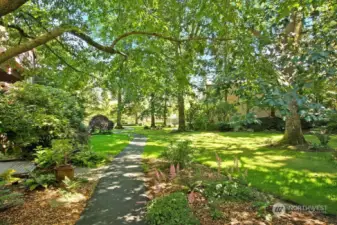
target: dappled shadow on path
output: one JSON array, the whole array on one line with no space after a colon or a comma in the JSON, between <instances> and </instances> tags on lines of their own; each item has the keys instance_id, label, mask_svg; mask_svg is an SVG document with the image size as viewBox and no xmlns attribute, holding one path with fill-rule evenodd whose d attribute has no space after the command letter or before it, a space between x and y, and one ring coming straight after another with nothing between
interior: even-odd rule
<instances>
[{"instance_id":1,"label":"dappled shadow on path","mask_svg":"<svg viewBox=\"0 0 337 225\"><path fill-rule=\"evenodd\" d=\"M143 136L136 136L132 142L117 156L116 156L111 165L105 172L98 184L92 197L89 201L87 207L77 224L81 225L126 224L144 224L143 219L146 200L144 182L144 176L141 164L141 156L146 140Z\"/></svg>"}]
</instances>

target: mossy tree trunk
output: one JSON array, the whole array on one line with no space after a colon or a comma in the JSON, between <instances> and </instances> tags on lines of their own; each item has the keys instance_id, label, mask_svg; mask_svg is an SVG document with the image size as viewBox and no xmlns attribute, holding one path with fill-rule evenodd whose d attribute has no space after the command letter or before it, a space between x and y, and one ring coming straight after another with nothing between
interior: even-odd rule
<instances>
[{"instance_id":1,"label":"mossy tree trunk","mask_svg":"<svg viewBox=\"0 0 337 225\"><path fill-rule=\"evenodd\" d=\"M289 111L287 116L286 119L285 131L284 136L282 140L283 143L291 145L301 145L306 144L306 142L302 131L300 117L298 111L298 106L296 101L295 99L290 102L288 107Z\"/></svg>"}]
</instances>

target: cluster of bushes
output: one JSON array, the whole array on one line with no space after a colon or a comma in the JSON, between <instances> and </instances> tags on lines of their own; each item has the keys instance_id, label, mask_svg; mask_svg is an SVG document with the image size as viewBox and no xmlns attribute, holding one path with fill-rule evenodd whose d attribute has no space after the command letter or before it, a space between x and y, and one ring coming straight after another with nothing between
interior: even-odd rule
<instances>
[{"instance_id":1,"label":"cluster of bushes","mask_svg":"<svg viewBox=\"0 0 337 225\"><path fill-rule=\"evenodd\" d=\"M23 184L30 190L34 190L38 188L47 188L52 185L59 187L60 182L66 181L65 186L73 187L76 182L67 178L69 176L64 174L60 177L61 169L70 169L69 178L73 178L74 174L72 165L87 167L96 167L104 163L107 158L94 152L88 147L89 135L88 129L82 122L84 118L84 108L79 98L65 91L52 87L35 84L30 84L22 82L16 82L9 91L0 93L0 151L5 155L20 152L21 156L28 156L33 158L38 168L33 172L28 174L28 178L23 180L13 177L14 170L9 170L0 175L0 211L17 205L23 203L22 194L10 191L9 185L18 183ZM96 123L91 124L93 129L100 129L100 131L108 131L112 129L114 125L112 121L98 120L96 116Z\"/></svg>"},{"instance_id":2,"label":"cluster of bushes","mask_svg":"<svg viewBox=\"0 0 337 225\"><path fill-rule=\"evenodd\" d=\"M266 195L248 186L237 181L231 180L223 180L225 181L217 182L210 182L205 184L205 193L206 197L211 198L215 198L225 200L230 200L237 201L235 200L250 201L265 201L270 200L268 195Z\"/></svg>"},{"instance_id":3,"label":"cluster of bushes","mask_svg":"<svg viewBox=\"0 0 337 225\"><path fill-rule=\"evenodd\" d=\"M161 156L165 159L171 164L175 165L179 164L181 167L185 167L189 165L193 162L193 158L194 150L191 146L191 141L185 140L184 141L176 142L171 142L169 147L165 149Z\"/></svg>"},{"instance_id":4,"label":"cluster of bushes","mask_svg":"<svg viewBox=\"0 0 337 225\"><path fill-rule=\"evenodd\" d=\"M247 128L251 129L255 131L264 131L269 130L280 131L284 131L285 127L285 122L282 118L276 117L262 117L264 118L259 118L259 123L252 123L247 125Z\"/></svg>"},{"instance_id":5,"label":"cluster of bushes","mask_svg":"<svg viewBox=\"0 0 337 225\"><path fill-rule=\"evenodd\" d=\"M36 157L35 161L42 168L52 167L56 165L58 161L62 160L61 148L69 148L68 159L71 163L79 166L94 167L104 162L105 158L89 150L88 145L89 134L88 129L82 122L84 118L84 108L78 98L65 91L55 88L47 86L17 82L13 86L8 92L0 94L0 135L2 152L7 153L20 151L24 155ZM108 131L112 129L114 125L112 121L101 115L97 115L91 120L90 127L93 130L98 129L102 132ZM62 146L58 147L60 142ZM6 149L2 148L6 145Z\"/></svg>"},{"instance_id":6,"label":"cluster of bushes","mask_svg":"<svg viewBox=\"0 0 337 225\"><path fill-rule=\"evenodd\" d=\"M203 122L199 124L200 120L197 122L188 126L194 130L215 130L223 132L232 131L246 130L259 131L279 131L281 132L285 130L285 122L282 118L278 117L265 117L257 118L252 114L245 115L241 115L233 116L229 122L224 122L210 123L209 121L206 126ZM308 121L304 119L301 119L301 125L303 130L308 130L312 129L316 127L323 127L321 126L327 127L329 131L336 133L337 131L337 118L330 118L329 122L321 121ZM208 121L205 119L205 123Z\"/></svg>"},{"instance_id":7,"label":"cluster of bushes","mask_svg":"<svg viewBox=\"0 0 337 225\"><path fill-rule=\"evenodd\" d=\"M46 147L38 146L36 150L35 157L34 161L40 169L50 169L55 167L59 165L71 163L73 165L84 167L88 167L92 168L101 165L105 162L106 158L105 157L94 152L86 145L76 145L75 143L71 143L69 139L62 139L60 140L52 140L52 147Z\"/></svg>"},{"instance_id":8,"label":"cluster of bushes","mask_svg":"<svg viewBox=\"0 0 337 225\"><path fill-rule=\"evenodd\" d=\"M97 154L89 149L86 145L82 146L78 146L69 139L54 139L52 142L51 147L46 147L38 146L36 150L34 163L36 163L37 167L34 171L29 173L27 179L20 179L13 176L15 170L10 169L1 174L0 175L0 211L16 206L23 203L23 196L21 193L13 192L8 186L19 183L24 185L28 190L32 191L36 189L45 189L51 186L60 187L60 185L63 181L61 187L65 187L65 190L59 189L65 193L78 187L79 182L72 179L74 178L73 169L70 165L75 165L87 167L95 167L105 162L105 157ZM65 166L69 166L72 170L69 175L65 174L59 174L57 169Z\"/></svg>"},{"instance_id":9,"label":"cluster of bushes","mask_svg":"<svg viewBox=\"0 0 337 225\"><path fill-rule=\"evenodd\" d=\"M113 121L109 120L106 116L102 115L96 115L90 120L89 125L89 129L90 133L97 133L101 134L110 133L113 128L114 128L114 124Z\"/></svg>"},{"instance_id":10,"label":"cluster of bushes","mask_svg":"<svg viewBox=\"0 0 337 225\"><path fill-rule=\"evenodd\" d=\"M273 196L265 194L247 185L246 179L248 175L248 171L239 163L239 159L234 159L234 164L226 169L224 174L222 174L221 164L222 160L217 154L215 154L218 166L217 179L203 177L200 169L196 169L195 173L192 177L191 169L194 170L193 163L193 155L195 151L191 146L191 141L180 141L171 144L162 155L167 161L171 165L170 170L170 179L173 179L180 174L180 169L187 169L188 173L188 177L181 177L174 182L180 182L184 188L182 189L188 193L176 192L157 198L150 202L147 209L147 224L201 224L193 214L190 208L189 204L193 204L196 199L195 191L207 198L207 208L213 220L223 219L224 215L220 206L222 202L233 201L241 201L254 202L254 208L255 206L260 217L269 215L268 208L274 199ZM160 170L156 176L157 182L161 182L162 179L167 180ZM177 165L177 169L174 169L174 165ZM208 171L206 176L209 177ZM171 176L173 172L175 176Z\"/></svg>"},{"instance_id":11,"label":"cluster of bushes","mask_svg":"<svg viewBox=\"0 0 337 225\"><path fill-rule=\"evenodd\" d=\"M0 94L0 131L3 141L7 141L6 149L1 149L4 151L10 151L16 149L21 149L25 152L33 150L36 146L40 145L44 147L50 147L52 139L65 138L69 138L83 143L87 141L87 133L82 122L84 118L84 109L78 98L65 91L52 87L35 84L29 84L22 82L16 82L9 91Z\"/></svg>"},{"instance_id":12,"label":"cluster of bushes","mask_svg":"<svg viewBox=\"0 0 337 225\"><path fill-rule=\"evenodd\" d=\"M11 186L18 185L25 188L30 191L46 189L52 186L59 188L59 190L62 195L66 194L70 192L75 192L80 185L81 182L87 182L87 179L70 179L66 176L64 180L60 181L57 180L54 173L43 171L38 171L30 172L27 178L18 178L13 176L15 170L10 169L0 174L0 212L16 206L18 206L24 203L24 194L20 192L15 191Z\"/></svg>"},{"instance_id":13,"label":"cluster of bushes","mask_svg":"<svg viewBox=\"0 0 337 225\"><path fill-rule=\"evenodd\" d=\"M152 225L160 225L164 224L171 225L182 225L180 224L189 225L193 225L200 224L197 218L193 215L192 211L189 206L187 198L185 194L181 192L176 192L169 195L155 199L150 203L147 209L147 214L146 221L147 219L147 224Z\"/></svg>"}]
</instances>

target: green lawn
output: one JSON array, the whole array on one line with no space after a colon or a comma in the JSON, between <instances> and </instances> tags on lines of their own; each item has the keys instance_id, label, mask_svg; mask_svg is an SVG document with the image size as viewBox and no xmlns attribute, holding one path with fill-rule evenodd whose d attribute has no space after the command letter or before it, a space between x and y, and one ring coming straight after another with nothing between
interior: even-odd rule
<instances>
[{"instance_id":1,"label":"green lawn","mask_svg":"<svg viewBox=\"0 0 337 225\"><path fill-rule=\"evenodd\" d=\"M217 132L199 132L171 133L167 130L155 131L136 128L137 133L145 134L148 138L143 157L158 157L171 140L182 140L187 139L191 140L194 147L206 149L196 156L196 161L208 165L212 167L216 167L215 152L222 158L223 162L222 166L225 167L233 164L233 157L237 156L248 170L248 180L251 185L261 190L272 193L277 196L304 205L326 205L330 213L337 214L337 163L332 160L331 153L301 152L288 149L266 147L266 142L271 140L278 141L282 136L282 134L274 133L260 133L238 132L219 133ZM337 136L333 136L330 143L331 147L337 148ZM312 142L318 142L315 136L307 135L306 139Z\"/></svg>"},{"instance_id":2,"label":"green lawn","mask_svg":"<svg viewBox=\"0 0 337 225\"><path fill-rule=\"evenodd\" d=\"M112 134L110 135L93 135L90 140L90 143L93 150L94 151L105 156L114 156L116 155L124 149L129 143L129 138L127 134Z\"/></svg>"}]
</instances>

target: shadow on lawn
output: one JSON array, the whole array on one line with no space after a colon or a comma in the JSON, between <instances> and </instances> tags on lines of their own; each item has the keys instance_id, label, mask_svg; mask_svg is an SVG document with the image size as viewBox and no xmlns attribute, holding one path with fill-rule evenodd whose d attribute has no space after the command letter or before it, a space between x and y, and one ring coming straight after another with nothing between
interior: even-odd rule
<instances>
[{"instance_id":1,"label":"shadow on lawn","mask_svg":"<svg viewBox=\"0 0 337 225\"><path fill-rule=\"evenodd\" d=\"M283 199L298 203L304 205L325 205L330 213L337 214L337 168L335 164L329 160L329 153L305 152L300 152L295 150L281 149L279 148L271 149L264 144L264 140L270 139L270 134L260 133L204 133L193 133L173 134L164 141L172 140L193 139L195 147L202 150L196 156L196 161L213 167L217 167L215 152L221 157L223 167L227 167L233 165L233 158L237 156L248 170L248 182L253 186L263 191L268 192ZM164 140L159 137L153 137L152 142L146 148L146 154L159 156L166 146L162 144ZM257 142L256 138L261 138ZM217 138L216 135L222 135Z\"/></svg>"}]
</instances>

